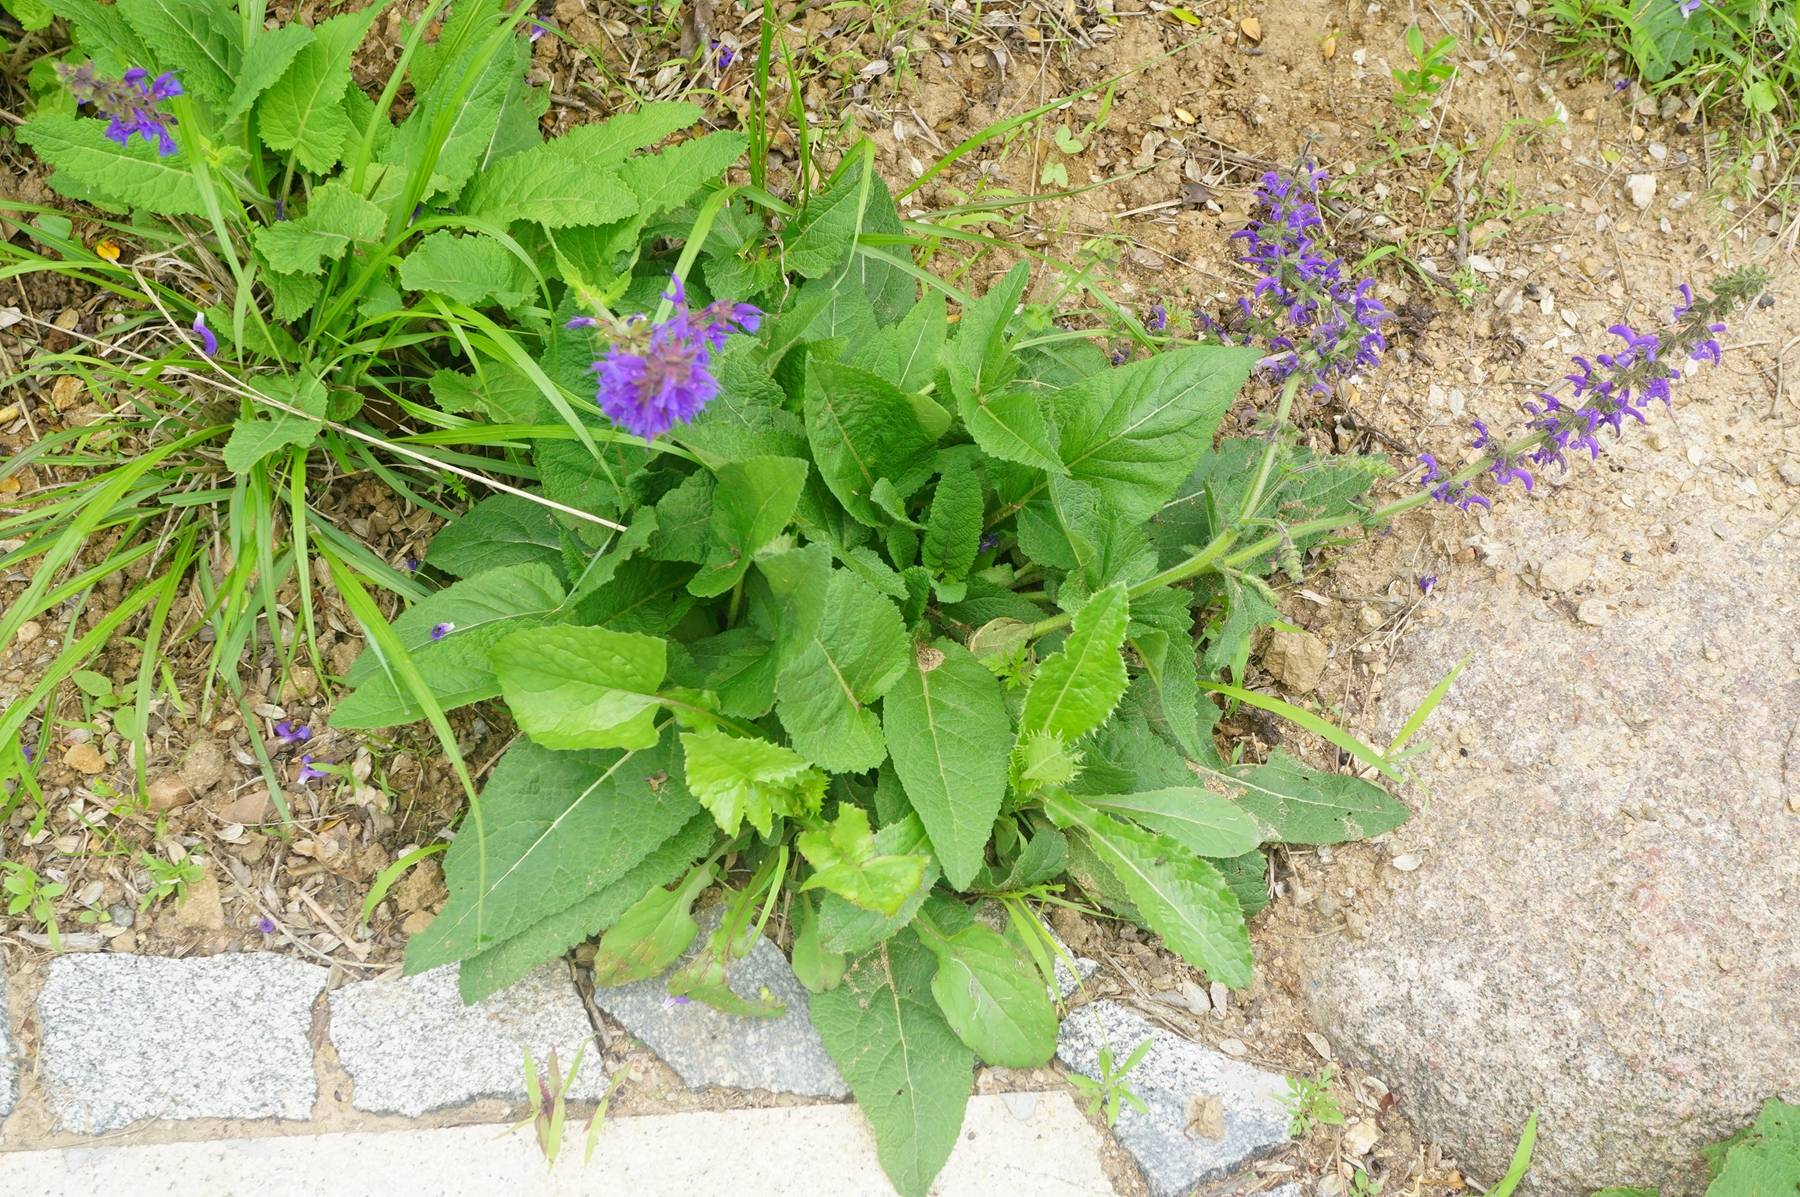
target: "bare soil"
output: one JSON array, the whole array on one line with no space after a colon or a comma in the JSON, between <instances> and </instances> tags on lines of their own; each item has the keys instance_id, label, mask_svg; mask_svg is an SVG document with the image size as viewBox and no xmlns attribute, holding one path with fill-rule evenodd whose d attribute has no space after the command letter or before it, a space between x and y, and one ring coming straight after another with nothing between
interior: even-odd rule
<instances>
[{"instance_id":1,"label":"bare soil","mask_svg":"<svg viewBox=\"0 0 1800 1197\"><path fill-rule=\"evenodd\" d=\"M1247 286L1228 237L1245 223L1259 173L1311 157L1336 181L1327 209L1336 248L1351 264L1367 260L1396 319L1387 363L1299 414L1306 436L1321 450L1389 453L1403 471L1421 449L1455 457L1468 415L1501 420L1560 374L1567 352L1602 348L1613 319L1655 326L1676 283L1756 260L1785 273L1775 292L1791 300L1797 221L1771 204L1721 200L1708 191L1709 152L1697 111L1559 69L1549 37L1511 7L1354 5L1312 0L1265 6L958 0L813 7L783 30L797 72L774 71L772 108L797 85L821 171L859 134L874 139L879 171L897 191L966 139L1003 120L1124 73L1103 113L1101 91L970 151L902 200L902 216L951 224L984 240L948 241L928 265L976 291L1025 255L1067 263L1141 315L1162 304L1171 336L1192 335L1194 311L1220 312ZM128 741L73 691L59 701L53 751L36 766L51 817L32 832L30 801L0 833L0 855L69 885L58 914L68 948L177 955L271 949L330 964L345 981L397 969L407 933L422 927L446 897L435 862L414 869L359 927L360 904L383 866L454 827L462 798L427 734L384 740L329 731L333 686L361 646L327 579L315 578L325 617L319 661L284 670L272 650L242 663L249 713L207 696L201 595L183 593L169 623L186 632L165 654L174 689L155 702L145 776L171 798L156 810L138 798ZM1075 950L1104 964L1088 993L1119 996L1178 1033L1293 1075L1333 1068L1346 1125L1321 1128L1259 1167L1269 1186L1294 1178L1322 1197L1342 1195L1360 1167L1392 1194L1432 1197L1473 1191L1452 1160L1416 1138L1381 1081L1338 1064L1303 1012L1294 962L1313 936L1361 933L1383 858L1380 845L1274 852L1271 908L1255 922L1258 978L1245 994L1195 996L1197 976L1130 926L1058 915L1055 926ZM750 111L758 15L701 2L661 15L624 3L562 0L542 8L573 41L541 40L532 69L552 90L551 126L595 120L639 99L691 95L721 127L741 125ZM1411 514L1379 538L1321 554L1323 568L1288 590L1284 616L1321 636L1333 653L1320 686L1290 698L1355 728L1434 586L1456 586L1505 517ZM40 275L0 285L0 313L15 304L21 320L0 326L0 375L105 326L110 298ZM341 477L324 491L324 508L390 562L421 557L434 525L372 478ZM73 378L20 382L0 398L0 452L17 453L51 431L101 421L109 410ZM1404 116L1390 100L1410 23L1458 38L1456 81L1424 117ZM614 1028L612 1061L634 1068L615 1108L630 1112L765 1102L735 1093L691 1094ZM75 628L40 623L0 650L0 700L17 700ZM151 887L145 856L206 861L185 901L140 908ZM486 765L509 743L504 714L476 707L456 721L467 760ZM0 935L15 973L33 968L48 946L36 920L0 916ZM1280 739L1317 763L1345 765L1332 750L1264 722L1227 724L1256 754ZM1781 403L1789 341L1737 347ZM397 7L358 66L373 80L390 64L412 8ZM1093 305L1043 272L1036 295L1081 328ZM793 188L801 146L786 126L773 147L772 188ZM253 737L275 761L292 822L280 820L251 748ZM61 476L29 469L0 482L0 510ZM136 675L136 650L120 641L91 667L121 683ZM1058 1084L1049 1069L984 1076L982 1088ZM301 752L345 771L309 785L298 781ZM1144 1191L1133 1167L1115 1151L1110 1166L1123 1194ZM314 734L304 746L275 739L276 721L305 722ZM78 621L91 627L124 581L111 579ZM1656 191L1642 207L1625 190L1632 174L1654 174ZM48 199L34 173L18 171L11 195ZM969 204L1071 190L1077 193L970 212ZM739 51L730 66L694 48L716 42ZM1261 397L1251 394L1230 423L1247 430ZM0 602L19 594L28 578L0 576Z\"/></svg>"}]
</instances>

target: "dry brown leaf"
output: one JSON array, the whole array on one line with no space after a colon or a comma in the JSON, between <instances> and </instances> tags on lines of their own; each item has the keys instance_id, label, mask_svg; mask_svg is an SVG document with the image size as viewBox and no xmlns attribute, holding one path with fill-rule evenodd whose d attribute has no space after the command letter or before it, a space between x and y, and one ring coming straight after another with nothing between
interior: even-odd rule
<instances>
[{"instance_id":1,"label":"dry brown leaf","mask_svg":"<svg viewBox=\"0 0 1800 1197\"><path fill-rule=\"evenodd\" d=\"M92 743L81 743L72 746L66 750L63 756L64 763L75 770L88 775L96 775L105 770L105 762L99 750Z\"/></svg>"},{"instance_id":2,"label":"dry brown leaf","mask_svg":"<svg viewBox=\"0 0 1800 1197\"><path fill-rule=\"evenodd\" d=\"M1321 58L1327 62L1334 58L1337 48L1337 35L1333 33L1324 38L1320 45Z\"/></svg>"},{"instance_id":3,"label":"dry brown leaf","mask_svg":"<svg viewBox=\"0 0 1800 1197\"><path fill-rule=\"evenodd\" d=\"M1190 1099L1188 1109L1187 1133L1191 1136L1217 1141L1225 1137L1223 1100L1218 1095L1198 1095Z\"/></svg>"},{"instance_id":4,"label":"dry brown leaf","mask_svg":"<svg viewBox=\"0 0 1800 1197\"><path fill-rule=\"evenodd\" d=\"M1240 31L1245 38L1254 45L1261 42L1263 33L1260 21L1255 15L1244 18L1240 23Z\"/></svg>"}]
</instances>

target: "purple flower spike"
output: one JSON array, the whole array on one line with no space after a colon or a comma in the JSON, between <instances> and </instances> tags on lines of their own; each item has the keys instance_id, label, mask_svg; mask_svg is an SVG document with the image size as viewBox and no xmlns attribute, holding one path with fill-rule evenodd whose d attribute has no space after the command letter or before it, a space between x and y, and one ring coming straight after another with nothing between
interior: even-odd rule
<instances>
[{"instance_id":1,"label":"purple flower spike","mask_svg":"<svg viewBox=\"0 0 1800 1197\"><path fill-rule=\"evenodd\" d=\"M106 136L120 146L126 146L134 135L157 146L159 155L167 157L175 153L177 148L169 130L175 119L159 109L161 102L182 95L183 89L173 74L165 72L151 80L147 68L133 66L117 80L102 79L90 61L79 67L57 66L58 75L80 106L92 105L97 113L109 118Z\"/></svg>"},{"instance_id":2,"label":"purple flower spike","mask_svg":"<svg viewBox=\"0 0 1800 1197\"><path fill-rule=\"evenodd\" d=\"M208 327L205 322L205 312L198 312L190 329L200 338L202 353L209 358L216 356L218 349L218 342L215 335Z\"/></svg>"},{"instance_id":3,"label":"purple flower spike","mask_svg":"<svg viewBox=\"0 0 1800 1197\"><path fill-rule=\"evenodd\" d=\"M1419 463L1425 468L1426 472L1420 481L1425 484L1434 482L1440 477L1440 467L1434 456L1430 454L1420 454Z\"/></svg>"},{"instance_id":4,"label":"purple flower spike","mask_svg":"<svg viewBox=\"0 0 1800 1197\"><path fill-rule=\"evenodd\" d=\"M731 331L753 332L760 327L762 312L752 305L718 300L697 312L689 310L683 280L672 275L670 290L663 296L675 309L667 319L652 325L640 319L628 322L604 356L590 367L599 375L596 400L604 415L616 425L649 441L666 432L677 423L691 422L718 392L718 382L710 370L711 354L722 349Z\"/></svg>"},{"instance_id":5,"label":"purple flower spike","mask_svg":"<svg viewBox=\"0 0 1800 1197\"><path fill-rule=\"evenodd\" d=\"M431 641L440 641L455 630L455 623L447 621L443 621L433 626L430 633Z\"/></svg>"},{"instance_id":6,"label":"purple flower spike","mask_svg":"<svg viewBox=\"0 0 1800 1197\"><path fill-rule=\"evenodd\" d=\"M1168 315L1165 305L1157 304L1152 307L1147 314L1145 322L1150 331L1160 333L1166 330L1168 322Z\"/></svg>"}]
</instances>

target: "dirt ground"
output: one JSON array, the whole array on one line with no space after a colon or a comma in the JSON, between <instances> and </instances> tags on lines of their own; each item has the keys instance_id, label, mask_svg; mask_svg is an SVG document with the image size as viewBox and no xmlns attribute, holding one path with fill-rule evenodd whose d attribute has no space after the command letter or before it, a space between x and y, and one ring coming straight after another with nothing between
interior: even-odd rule
<instances>
[{"instance_id":1,"label":"dirt ground","mask_svg":"<svg viewBox=\"0 0 1800 1197\"><path fill-rule=\"evenodd\" d=\"M1396 319L1387 363L1299 414L1316 449L1390 453L1403 469L1421 449L1455 456L1465 415L1507 413L1559 374L1568 351L1601 348L1611 319L1653 325L1666 314L1674 283L1755 261L1779 272L1774 294L1792 298L1797 223L1777 200L1726 199L1711 192L1705 122L1696 110L1559 68L1550 38L1510 7L1295 2L1264 6L954 0L954 4L818 5L788 26L816 155L826 169L857 134L875 140L880 172L897 190L980 129L1126 72L1105 105L1102 91L969 152L902 201L902 215L990 238L947 242L928 266L978 290L1025 254L1063 262L1140 314L1164 306L1171 336L1192 336L1195 310L1220 311L1247 285L1227 237L1244 224L1260 172L1310 156L1332 173L1332 241L1350 264L1366 258ZM354 624L324 580L323 672L302 665L282 685L272 652L245 664L248 712L202 698L208 642L190 635L166 654L175 687L152 711L149 808L131 799L133 762L108 713L69 694L38 776L52 814L34 830L29 802L0 833L0 855L69 884L58 910L67 948L176 955L275 949L329 964L345 980L387 973L446 896L434 861L411 871L359 928L360 904L382 867L454 826L461 798L428 737L371 738L328 730L332 685L360 648ZM1057 917L1070 947L1104 964L1089 992L1122 995L1165 1026L1255 1063L1297 1074L1333 1068L1346 1125L1321 1129L1260 1166L1270 1186L1295 1178L1323 1197L1347 1193L1356 1168L1409 1197L1472 1192L1453 1161L1415 1137L1380 1081L1337 1064L1300 1004L1294 961L1312 936L1361 933L1380 847L1275 851L1272 907L1255 922L1258 978L1246 994L1202 990L1189 970L1128 926ZM748 112L757 17L707 2L651 15L631 5L561 0L541 8L582 49L544 38L533 69L553 89L552 124L593 120L638 99L690 94L724 127ZM1318 689L1291 697L1355 728L1434 585L1453 585L1497 520L1433 511L1411 515L1375 541L1328 552L1329 566L1288 589L1284 615L1323 638L1333 654ZM0 373L102 325L106 298L33 279L0 287ZM341 477L327 489L321 507L393 563L421 557L434 525L372 478ZM106 413L81 387L45 379L0 395L0 452L15 453L53 429L95 422ZM1391 100L1406 27L1416 21L1430 39L1455 35L1456 80L1424 117L1404 116ZM634 1065L616 1108L630 1112L747 1102L737 1094L690 1095L615 1031L616 1058ZM34 623L0 651L0 700L16 700L73 629ZM476 707L456 721L467 760L491 763L509 742L504 715ZM145 859L204 861L185 901L140 907L152 884ZM16 970L49 949L36 920L0 916L0 935ZM1267 723L1226 726L1261 750L1278 737L1321 764L1333 756ZM1081 328L1087 305L1044 275L1035 296ZM1777 389L1793 342L1740 347ZM250 742L274 760L294 823L282 827ZM361 65L371 79L383 69L406 14L397 8ZM137 651L123 644L91 667L120 684L137 674ZM792 187L799 147L790 129L776 144L773 187ZM982 1087L1058 1084L1052 1071L987 1076ZM28 470L0 482L0 502L53 480ZM302 784L300 755L343 766L346 774ZM718 52L689 57L684 50L715 42L740 52L722 71ZM1121 1156L1111 1162L1123 1194L1144 1190ZM178 600L171 626L195 623L200 596ZM1066 190L1078 193L989 210L973 205ZM311 740L282 742L276 723L306 724ZM0 602L19 594L28 578L0 576ZM20 198L47 198L29 175L11 187ZM1244 429L1255 420L1254 394L1232 417Z\"/></svg>"}]
</instances>

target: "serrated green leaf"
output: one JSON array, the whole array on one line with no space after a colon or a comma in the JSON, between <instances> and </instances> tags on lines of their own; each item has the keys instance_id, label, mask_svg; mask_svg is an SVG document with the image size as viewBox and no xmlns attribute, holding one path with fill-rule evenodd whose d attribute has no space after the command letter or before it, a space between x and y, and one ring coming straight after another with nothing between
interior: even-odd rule
<instances>
[{"instance_id":1,"label":"serrated green leaf","mask_svg":"<svg viewBox=\"0 0 1800 1197\"><path fill-rule=\"evenodd\" d=\"M457 207L469 215L491 219L503 225L525 219L553 229L582 225L601 225L628 217L637 210L637 197L612 170L581 160L566 136L495 161L472 180Z\"/></svg>"},{"instance_id":2,"label":"serrated green leaf","mask_svg":"<svg viewBox=\"0 0 1800 1197\"><path fill-rule=\"evenodd\" d=\"M462 961L458 978L460 996L470 1005L515 983L544 962L555 958L571 947L610 926L650 888L672 882L716 841L718 832L711 818L702 811L615 881L545 917L519 933Z\"/></svg>"},{"instance_id":3,"label":"serrated green leaf","mask_svg":"<svg viewBox=\"0 0 1800 1197\"><path fill-rule=\"evenodd\" d=\"M260 135L269 148L292 152L301 165L315 173L325 173L338 162L350 137L356 132L342 100L351 84L350 59L386 2L382 0L360 10L331 17L314 28L314 38L298 52L288 70L272 83L257 105Z\"/></svg>"},{"instance_id":4,"label":"serrated green leaf","mask_svg":"<svg viewBox=\"0 0 1800 1197\"><path fill-rule=\"evenodd\" d=\"M1190 964L1232 988L1241 989L1250 982L1252 965L1249 935L1238 901L1218 870L1171 839L1082 807L1078 799L1052 794L1045 803L1053 818L1067 825L1081 827L1087 841L1127 893L1149 929L1161 936L1167 946Z\"/></svg>"},{"instance_id":5,"label":"serrated green leaf","mask_svg":"<svg viewBox=\"0 0 1800 1197\"><path fill-rule=\"evenodd\" d=\"M699 927L690 910L694 902L714 878L711 867L696 868L678 886L652 888L633 904L605 934L598 945L591 967L595 986L614 986L660 974L677 960L698 935Z\"/></svg>"},{"instance_id":6,"label":"serrated green leaf","mask_svg":"<svg viewBox=\"0 0 1800 1197\"><path fill-rule=\"evenodd\" d=\"M614 748L645 749L658 742L659 691L666 672L667 642L657 637L596 627L557 626L523 629L500 639L489 652L490 662L515 721L535 742L552 749Z\"/></svg>"},{"instance_id":7,"label":"serrated green leaf","mask_svg":"<svg viewBox=\"0 0 1800 1197\"><path fill-rule=\"evenodd\" d=\"M1376 836L1398 827L1410 817L1410 809L1373 783L1358 778L1309 769L1278 748L1264 765L1249 771L1223 772L1202 766L1203 775L1215 778L1232 788L1238 806L1266 828L1270 840L1301 844L1334 844Z\"/></svg>"},{"instance_id":8,"label":"serrated green leaf","mask_svg":"<svg viewBox=\"0 0 1800 1197\"><path fill-rule=\"evenodd\" d=\"M569 144L569 153L598 167L613 166L625 162L633 152L653 146L667 137L700 121L704 113L700 107L688 101L648 102L597 123L579 125L562 134L559 140Z\"/></svg>"},{"instance_id":9,"label":"serrated green leaf","mask_svg":"<svg viewBox=\"0 0 1800 1197\"><path fill-rule=\"evenodd\" d=\"M375 204L351 191L348 186L333 179L315 190L303 215L255 230L254 240L259 253L274 271L284 274L316 274L322 270L322 261L336 262L354 243L379 241L385 229L385 216Z\"/></svg>"},{"instance_id":10,"label":"serrated green leaf","mask_svg":"<svg viewBox=\"0 0 1800 1197\"><path fill-rule=\"evenodd\" d=\"M677 679L696 688L710 691L718 696L721 711L739 718L759 719L774 706L778 663L775 642L753 627L736 627L721 634L685 644L693 671Z\"/></svg>"},{"instance_id":11,"label":"serrated green leaf","mask_svg":"<svg viewBox=\"0 0 1800 1197\"><path fill-rule=\"evenodd\" d=\"M297 55L314 39L313 29L301 24L288 22L271 30L265 29L256 31L243 57L243 64L235 80L229 99L225 105L223 120L227 125L247 113L255 100L289 69Z\"/></svg>"},{"instance_id":12,"label":"serrated green leaf","mask_svg":"<svg viewBox=\"0 0 1800 1197\"><path fill-rule=\"evenodd\" d=\"M885 379L840 363L811 359L805 399L806 432L819 473L835 497L854 518L871 527L885 527L889 521L870 500L877 479L891 479L902 496L909 494L927 479L932 442L908 397Z\"/></svg>"},{"instance_id":13,"label":"serrated green leaf","mask_svg":"<svg viewBox=\"0 0 1800 1197\"><path fill-rule=\"evenodd\" d=\"M852 364L891 381L904 392L918 392L931 383L939 366L945 345L947 328L947 303L942 293L933 291L910 308L900 323L885 328L868 344L856 349Z\"/></svg>"},{"instance_id":14,"label":"serrated green leaf","mask_svg":"<svg viewBox=\"0 0 1800 1197\"><path fill-rule=\"evenodd\" d=\"M766 986L756 998L746 998L730 988L727 964L732 948L726 924L722 923L713 932L706 946L692 958L668 976L664 985L670 994L692 997L724 1013L740 1017L777 1018L785 1011L785 1005L773 998Z\"/></svg>"},{"instance_id":15,"label":"serrated green leaf","mask_svg":"<svg viewBox=\"0 0 1800 1197\"><path fill-rule=\"evenodd\" d=\"M1769 1098L1754 1124L1716 1149L1708 1149L1705 1154L1719 1172L1707 1191L1707 1197L1787 1197L1800 1190L1800 1106Z\"/></svg>"},{"instance_id":16,"label":"serrated green leaf","mask_svg":"<svg viewBox=\"0 0 1800 1197\"><path fill-rule=\"evenodd\" d=\"M774 817L801 817L819 811L828 779L793 750L762 739L742 738L714 728L699 732L681 734L688 787L728 836L735 836L746 819L764 836L772 835Z\"/></svg>"},{"instance_id":17,"label":"serrated green leaf","mask_svg":"<svg viewBox=\"0 0 1800 1197\"><path fill-rule=\"evenodd\" d=\"M949 1027L929 990L936 959L905 929L853 965L838 988L811 998L810 1013L824 1046L848 1084L875 1133L878 1156L889 1179L904 1197L923 1197L957 1143L971 1086L974 1057Z\"/></svg>"},{"instance_id":18,"label":"serrated green leaf","mask_svg":"<svg viewBox=\"0 0 1800 1197\"><path fill-rule=\"evenodd\" d=\"M947 469L940 479L934 492L924 538L920 546L921 562L937 580L939 595L949 602L961 601L966 591L965 581L979 551L984 510L980 476L969 465L957 465Z\"/></svg>"},{"instance_id":19,"label":"serrated green leaf","mask_svg":"<svg viewBox=\"0 0 1800 1197\"><path fill-rule=\"evenodd\" d=\"M707 598L730 591L749 569L753 555L780 534L791 520L808 475L806 460L792 457L755 457L720 465L709 518L710 540L705 562L688 585L690 593Z\"/></svg>"},{"instance_id":20,"label":"serrated green leaf","mask_svg":"<svg viewBox=\"0 0 1800 1197\"><path fill-rule=\"evenodd\" d=\"M997 680L967 649L946 639L917 647L910 664L883 701L883 724L895 771L914 810L919 814L947 879L958 889L967 888L979 869L1005 793L1010 722Z\"/></svg>"},{"instance_id":21,"label":"serrated green leaf","mask_svg":"<svg viewBox=\"0 0 1800 1197\"><path fill-rule=\"evenodd\" d=\"M637 196L637 215L641 221L672 210L689 201L700 188L718 179L742 154L747 141L740 133L711 132L654 154L630 158L619 167L619 175Z\"/></svg>"},{"instance_id":22,"label":"serrated green leaf","mask_svg":"<svg viewBox=\"0 0 1800 1197\"><path fill-rule=\"evenodd\" d=\"M1250 852L1263 843L1262 829L1255 820L1230 801L1199 787L1178 787L1125 795L1082 795L1081 801L1090 806L1130 820L1150 830L1169 837L1194 854L1202 857L1231 858Z\"/></svg>"},{"instance_id":23,"label":"serrated green leaf","mask_svg":"<svg viewBox=\"0 0 1800 1197\"><path fill-rule=\"evenodd\" d=\"M817 628L779 676L777 712L796 749L820 767L832 772L856 772L878 766L888 753L879 722L869 706L887 692L909 665L910 646L896 607L849 570L832 574Z\"/></svg>"},{"instance_id":24,"label":"serrated green leaf","mask_svg":"<svg viewBox=\"0 0 1800 1197\"><path fill-rule=\"evenodd\" d=\"M158 215L200 215L204 210L198 186L179 155L169 158L159 157L154 147L137 138L122 147L106 137L105 122L46 112L31 119L18 129L17 137L55 170L48 179L51 188L78 200L94 198Z\"/></svg>"},{"instance_id":25,"label":"serrated green leaf","mask_svg":"<svg viewBox=\"0 0 1800 1197\"><path fill-rule=\"evenodd\" d=\"M907 813L904 817L881 828L875 835L876 851L881 855L893 856L924 855L928 862L918 886L891 916L861 908L834 894L823 894L820 904L820 935L826 949L853 957L867 952L909 924L930 894L941 874L923 825L915 813Z\"/></svg>"},{"instance_id":26,"label":"serrated green leaf","mask_svg":"<svg viewBox=\"0 0 1800 1197\"><path fill-rule=\"evenodd\" d=\"M809 828L796 836L796 845L814 871L800 889L825 889L862 908L893 917L920 886L928 861L924 855L881 854L869 826L868 815L861 807L842 803L835 818L827 828Z\"/></svg>"},{"instance_id":27,"label":"serrated green leaf","mask_svg":"<svg viewBox=\"0 0 1800 1197\"><path fill-rule=\"evenodd\" d=\"M445 709L497 696L501 690L488 658L491 647L510 632L563 619L565 591L551 567L533 562L496 568L454 584L417 602L394 621L393 629L436 698ZM345 682L356 688L333 708L332 726L359 729L392 726L424 718L417 701L384 670L378 653L367 648L350 669ZM449 623L449 633L434 639L433 629Z\"/></svg>"},{"instance_id":28,"label":"serrated green leaf","mask_svg":"<svg viewBox=\"0 0 1800 1197\"><path fill-rule=\"evenodd\" d=\"M468 816L443 861L450 900L428 928L408 942L406 968L413 973L473 956L524 932L565 908L570 894L593 894L621 879L701 811L679 778L670 739L642 752L555 752L521 740L504 754L482 793L479 813Z\"/></svg>"},{"instance_id":29,"label":"serrated green leaf","mask_svg":"<svg viewBox=\"0 0 1800 1197\"><path fill-rule=\"evenodd\" d=\"M970 399L983 398L1005 386L1016 374L1017 362L1008 351L1007 333L1030 278L1029 266L1022 262L1015 265L1005 278L964 311L957 327L957 335L950 348L950 357L966 374Z\"/></svg>"},{"instance_id":30,"label":"serrated green leaf","mask_svg":"<svg viewBox=\"0 0 1800 1197\"><path fill-rule=\"evenodd\" d=\"M1052 406L1060 437L1059 453L1071 476L1095 485L1108 506L1129 520L1145 520L1162 508L1208 449L1219 420L1238 393L1260 353L1256 348L1202 346L1164 353L1102 373L1053 395Z\"/></svg>"},{"instance_id":31,"label":"serrated green leaf","mask_svg":"<svg viewBox=\"0 0 1800 1197\"><path fill-rule=\"evenodd\" d=\"M452 61L422 90L417 107L397 132L387 160L410 176L427 157L431 160L431 174L420 200L440 194L456 197L490 154L507 102L517 100L529 51L525 39L510 39L495 45L489 40L474 44Z\"/></svg>"},{"instance_id":32,"label":"serrated green leaf","mask_svg":"<svg viewBox=\"0 0 1800 1197\"><path fill-rule=\"evenodd\" d=\"M93 0L45 0L45 7L68 22L80 45L89 51L110 50L121 62L135 64L152 62L154 57L114 4L98 4Z\"/></svg>"},{"instance_id":33,"label":"serrated green leaf","mask_svg":"<svg viewBox=\"0 0 1800 1197\"><path fill-rule=\"evenodd\" d=\"M460 235L445 229L427 235L399 262L398 275L401 285L411 291L435 292L471 306L485 306L490 300L502 307L513 307L532 294L532 281L526 267L505 246L483 235Z\"/></svg>"},{"instance_id":34,"label":"serrated green leaf","mask_svg":"<svg viewBox=\"0 0 1800 1197\"><path fill-rule=\"evenodd\" d=\"M265 457L290 446L309 444L321 430L328 403L326 388L318 377L309 374L298 377L270 376L258 380L273 398L310 414L309 418L278 410L237 422L224 448L222 456L227 468L238 474L246 473Z\"/></svg>"},{"instance_id":35,"label":"serrated green leaf","mask_svg":"<svg viewBox=\"0 0 1800 1197\"><path fill-rule=\"evenodd\" d=\"M1034 733L1047 731L1069 744L1103 724L1126 689L1128 678L1120 650L1128 622L1128 602L1124 586L1114 585L1093 595L1074 616L1071 632L1062 649L1041 664L1028 691L1020 723L1020 739Z\"/></svg>"},{"instance_id":36,"label":"serrated green leaf","mask_svg":"<svg viewBox=\"0 0 1800 1197\"><path fill-rule=\"evenodd\" d=\"M457 577L469 577L500 566L533 561L554 565L560 561L562 539L550 509L542 504L511 494L496 494L482 500L434 536L424 557L427 563Z\"/></svg>"},{"instance_id":37,"label":"serrated green leaf","mask_svg":"<svg viewBox=\"0 0 1800 1197\"><path fill-rule=\"evenodd\" d=\"M157 69L176 72L184 89L210 104L219 105L231 94L243 55L243 25L227 0L117 0L115 6L146 45L155 48Z\"/></svg>"},{"instance_id":38,"label":"serrated green leaf","mask_svg":"<svg viewBox=\"0 0 1800 1197\"><path fill-rule=\"evenodd\" d=\"M43 0L6 0L4 7L19 23L21 29L28 33L40 31L48 27L54 19L55 15Z\"/></svg>"},{"instance_id":39,"label":"serrated green leaf","mask_svg":"<svg viewBox=\"0 0 1800 1197\"><path fill-rule=\"evenodd\" d=\"M959 1039L989 1065L1025 1068L1047 1064L1056 1047L1057 1016L1047 990L1033 962L993 929L978 923L945 935L923 918L918 921L920 939L938 960L931 990L942 1014Z\"/></svg>"}]
</instances>

